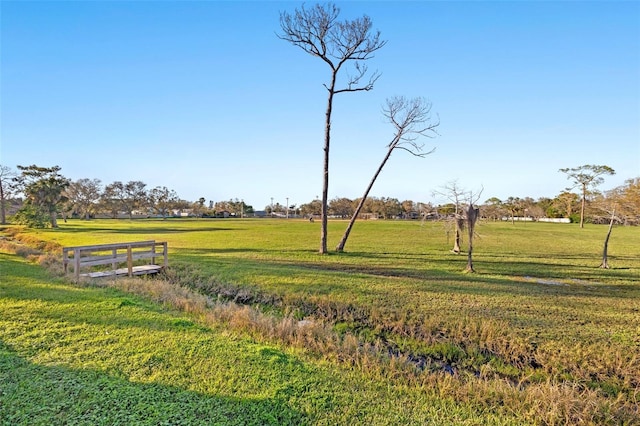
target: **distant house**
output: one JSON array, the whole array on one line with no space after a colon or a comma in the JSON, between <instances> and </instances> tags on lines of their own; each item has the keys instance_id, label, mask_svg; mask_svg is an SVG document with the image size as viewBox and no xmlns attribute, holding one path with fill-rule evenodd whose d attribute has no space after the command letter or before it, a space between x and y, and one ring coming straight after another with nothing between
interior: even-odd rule
<instances>
[{"instance_id":1,"label":"distant house","mask_svg":"<svg viewBox=\"0 0 640 426\"><path fill-rule=\"evenodd\" d=\"M180 210L176 210L174 214L175 216L186 217L195 217L197 216L194 211L193 209L182 209Z\"/></svg>"}]
</instances>

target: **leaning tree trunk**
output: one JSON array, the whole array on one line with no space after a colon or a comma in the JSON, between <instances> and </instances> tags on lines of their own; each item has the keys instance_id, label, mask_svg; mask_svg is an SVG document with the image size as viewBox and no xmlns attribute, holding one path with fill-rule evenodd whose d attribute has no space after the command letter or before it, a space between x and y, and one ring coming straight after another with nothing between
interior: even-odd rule
<instances>
[{"instance_id":1,"label":"leaning tree trunk","mask_svg":"<svg viewBox=\"0 0 640 426\"><path fill-rule=\"evenodd\" d=\"M473 249L473 244L474 228L479 216L479 209L474 207L470 202L466 213L468 233L469 233L468 238L469 239L468 246L468 255L467 264L465 272L475 272L473 265L472 255Z\"/></svg>"},{"instance_id":2,"label":"leaning tree trunk","mask_svg":"<svg viewBox=\"0 0 640 426\"><path fill-rule=\"evenodd\" d=\"M376 180L390 156L395 146L396 145L392 142L388 151L365 191L344 233L342 238L336 248L336 252L343 252L348 238L352 228L359 214L363 207L369 192L374 184Z\"/></svg>"},{"instance_id":3,"label":"leaning tree trunk","mask_svg":"<svg viewBox=\"0 0 640 426\"><path fill-rule=\"evenodd\" d=\"M608 245L609 239L611 234L614 221L615 209L612 213L608 230L605 240L603 250L603 255L602 262L600 266L600 268L609 269L608 258Z\"/></svg>"}]
</instances>

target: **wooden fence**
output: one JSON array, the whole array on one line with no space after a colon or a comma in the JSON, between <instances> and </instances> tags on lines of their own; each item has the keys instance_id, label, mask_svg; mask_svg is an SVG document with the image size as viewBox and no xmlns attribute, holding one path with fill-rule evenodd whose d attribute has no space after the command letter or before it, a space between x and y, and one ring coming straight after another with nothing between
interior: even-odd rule
<instances>
[{"instance_id":1,"label":"wooden fence","mask_svg":"<svg viewBox=\"0 0 640 426\"><path fill-rule=\"evenodd\" d=\"M81 276L96 277L102 277L122 275L132 276L137 275L157 273L164 267L168 266L167 242L158 242L152 240L148 241L68 247L63 247L63 262L65 274L69 272L69 265L73 271L76 282ZM82 268L110 265L108 269L104 270L81 273ZM143 259L150 259L148 264L134 266L134 262ZM162 259L162 264L156 264L156 259ZM125 263L126 267L120 268Z\"/></svg>"}]
</instances>

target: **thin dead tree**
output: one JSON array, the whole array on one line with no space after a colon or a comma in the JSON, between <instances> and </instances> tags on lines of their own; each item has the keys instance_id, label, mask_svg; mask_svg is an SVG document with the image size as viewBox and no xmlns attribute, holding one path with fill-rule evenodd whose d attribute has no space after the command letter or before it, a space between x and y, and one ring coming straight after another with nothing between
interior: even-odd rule
<instances>
[{"instance_id":1,"label":"thin dead tree","mask_svg":"<svg viewBox=\"0 0 640 426\"><path fill-rule=\"evenodd\" d=\"M443 186L441 191L433 191L433 195L444 196L454 205L454 215L452 220L448 220L447 223L453 222L454 232L454 245L451 251L457 254L461 253L461 249L460 245L465 223L465 217L462 212L461 201L463 199L471 197L471 193L459 187L457 181L452 181ZM451 226L447 225L447 241L451 227Z\"/></svg>"},{"instance_id":2,"label":"thin dead tree","mask_svg":"<svg viewBox=\"0 0 640 426\"><path fill-rule=\"evenodd\" d=\"M609 269L610 267L608 263L608 245L609 241L612 231L615 219L615 207L611 213L611 216L607 234L606 235L603 247L603 254L602 261L599 268Z\"/></svg>"},{"instance_id":3,"label":"thin dead tree","mask_svg":"<svg viewBox=\"0 0 640 426\"><path fill-rule=\"evenodd\" d=\"M387 152L368 185L335 251L342 252L355 222L366 201L369 193L377 178L394 150L398 149L406 151L417 157L424 157L432 153L434 149L423 153L424 144L417 141L422 136L433 138L438 135L436 129L439 124L439 120L432 121L431 112L432 104L423 98L414 98L410 100L401 96L396 96L387 99L382 112L387 121L393 125L395 133L391 141L387 146Z\"/></svg>"},{"instance_id":4,"label":"thin dead tree","mask_svg":"<svg viewBox=\"0 0 640 426\"><path fill-rule=\"evenodd\" d=\"M364 80L368 73L368 67L362 63L374 57L374 53L385 45L386 41L380 40L380 31L372 32L372 20L367 16L352 20L338 21L339 8L332 3L322 5L318 4L308 9L303 6L292 14L285 12L280 13L280 24L282 32L278 37L299 47L304 51L324 61L330 67L331 75L329 83L324 85L328 93L325 122L323 176L321 219L321 241L319 253L327 254L327 232L330 136L333 99L336 94L342 93L372 90L375 83L379 77L379 73L373 72L365 83ZM338 83L339 72L350 62L356 72L347 75L346 81Z\"/></svg>"}]
</instances>

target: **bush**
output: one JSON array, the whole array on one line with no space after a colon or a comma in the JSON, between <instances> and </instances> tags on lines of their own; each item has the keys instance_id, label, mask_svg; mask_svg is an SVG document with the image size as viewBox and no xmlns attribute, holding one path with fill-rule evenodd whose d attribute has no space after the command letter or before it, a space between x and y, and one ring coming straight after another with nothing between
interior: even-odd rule
<instances>
[{"instance_id":1,"label":"bush","mask_svg":"<svg viewBox=\"0 0 640 426\"><path fill-rule=\"evenodd\" d=\"M13 218L14 222L18 224L25 225L32 228L47 228L50 224L49 219L49 215L37 206L30 204L26 204L21 208L20 208Z\"/></svg>"}]
</instances>

